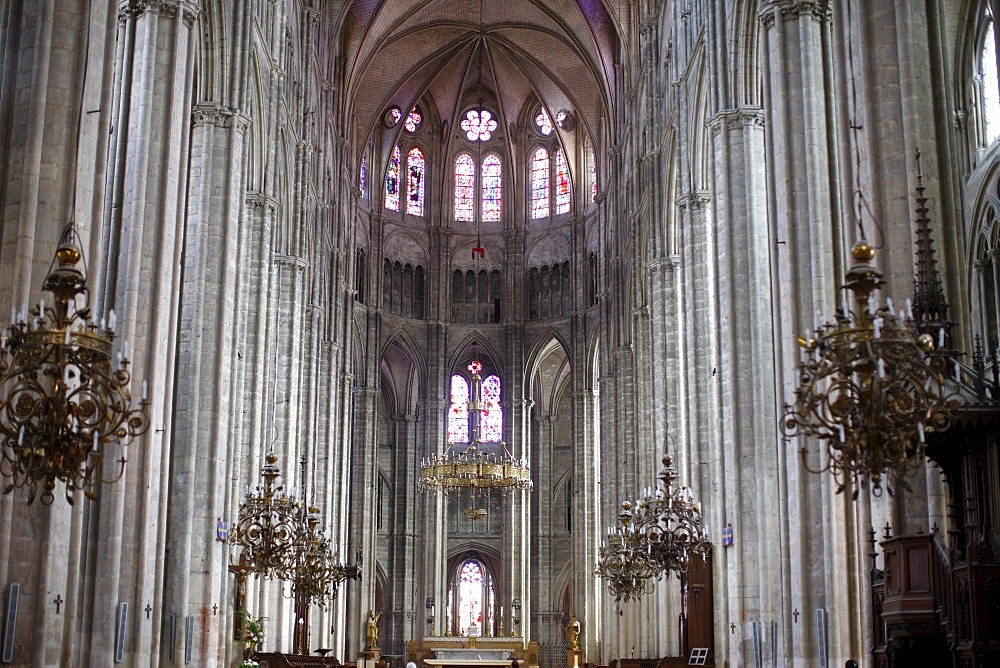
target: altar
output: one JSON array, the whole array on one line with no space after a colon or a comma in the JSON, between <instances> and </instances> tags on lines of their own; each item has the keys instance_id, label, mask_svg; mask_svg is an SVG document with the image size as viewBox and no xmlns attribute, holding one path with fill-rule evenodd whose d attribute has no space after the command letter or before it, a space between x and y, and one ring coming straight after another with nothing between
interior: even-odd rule
<instances>
[{"instance_id":1,"label":"altar","mask_svg":"<svg viewBox=\"0 0 1000 668\"><path fill-rule=\"evenodd\" d=\"M440 636L423 637L420 641L410 641L407 645L407 660L427 668L498 668L511 665L512 661L517 660L521 668L536 668L538 664L538 642L525 642L524 638Z\"/></svg>"}]
</instances>

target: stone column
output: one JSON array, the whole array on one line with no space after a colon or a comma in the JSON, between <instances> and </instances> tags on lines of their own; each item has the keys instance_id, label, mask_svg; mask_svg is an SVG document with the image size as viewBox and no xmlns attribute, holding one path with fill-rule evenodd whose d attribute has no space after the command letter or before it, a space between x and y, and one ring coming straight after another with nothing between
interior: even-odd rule
<instances>
[{"instance_id":1,"label":"stone column","mask_svg":"<svg viewBox=\"0 0 1000 668\"><path fill-rule=\"evenodd\" d=\"M766 133L765 141L770 229L774 252L771 263L774 336L783 343L775 374L783 401L794 397L798 352L791 342L834 312L841 259L841 208L832 174L837 174L838 154L834 143L830 3L826 0L795 2L788 0L766 0L759 5ZM808 473L798 452L801 445L807 448L809 466L818 468L820 454L816 442L778 442L779 534L798 537L783 548L782 562L790 565L781 584L783 605L782 626L789 630L781 640L784 652L794 666L813 666L825 650L832 665L843 664L848 657L861 655L839 645L836 625L826 623L823 647L820 638L822 620L847 619L851 614L844 586L844 505L851 502L849 494L837 496L832 476ZM804 614L797 624L790 620L794 608ZM823 562L822 570L812 567Z\"/></svg>"}]
</instances>

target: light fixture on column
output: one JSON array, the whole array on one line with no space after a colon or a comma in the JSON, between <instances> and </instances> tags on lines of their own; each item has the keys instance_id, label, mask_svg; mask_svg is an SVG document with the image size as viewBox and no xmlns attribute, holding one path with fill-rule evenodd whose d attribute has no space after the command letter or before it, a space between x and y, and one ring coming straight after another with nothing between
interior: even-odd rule
<instances>
[{"instance_id":1,"label":"light fixture on column","mask_svg":"<svg viewBox=\"0 0 1000 668\"><path fill-rule=\"evenodd\" d=\"M66 483L66 501L73 503L75 491L83 491L85 498L97 498L96 484L117 482L124 474L128 444L149 429L145 383L142 399L136 407L132 402L127 342L123 342L116 361L112 363L112 345L116 336L114 313L97 323L87 303L88 289L84 271L77 266L83 258L75 228L69 224L63 234L42 288L53 296L51 303L41 301L29 311L26 305L19 313L12 310L11 325L0 349L0 384L4 389L0 399L0 474L9 479L3 493L22 487L28 490L30 505L41 487L41 503L52 504L57 480ZM113 458L108 457L108 446L115 446ZM79 308L76 300L83 294L84 306Z\"/></svg>"},{"instance_id":2,"label":"light fixture on column","mask_svg":"<svg viewBox=\"0 0 1000 668\"><path fill-rule=\"evenodd\" d=\"M229 538L233 544L242 548L241 560L252 572L269 577L280 577L293 571L295 554L292 548L302 541L301 501L286 493L282 485L274 485L282 473L276 463L278 458L274 451L268 451L260 475L264 483L252 491L248 488L246 495L240 505L237 522Z\"/></svg>"},{"instance_id":3,"label":"light fixture on column","mask_svg":"<svg viewBox=\"0 0 1000 668\"><path fill-rule=\"evenodd\" d=\"M472 415L472 441L467 444L449 444L445 452L422 460L419 486L423 489L441 488L446 494L458 490L472 488L477 494L483 490L497 490L503 493L531 489L530 471L525 460L513 458L503 442L485 443L480 438L480 422L484 407L481 397L481 378L482 362L474 361L467 366L472 375L471 395L472 399L468 404L468 410Z\"/></svg>"},{"instance_id":4,"label":"light fixture on column","mask_svg":"<svg viewBox=\"0 0 1000 668\"><path fill-rule=\"evenodd\" d=\"M826 454L815 469L806 464L811 472L831 471L841 492L853 480L855 498L865 479L871 482L873 495L881 496L883 479L905 486L904 477L924 466L925 433L946 429L951 415L958 404L956 395L946 387L946 358L928 355L936 348L933 336L919 331L908 300L905 308L895 309L890 298L881 306L871 295L883 284L882 275L872 263L876 250L864 240L852 249L853 264L846 275L845 288L854 295L853 309L845 298L834 323L821 324L812 334L797 339L804 352L799 365L799 383L794 404L788 405L781 426L786 437L804 436L818 441ZM944 348L944 329L937 346ZM808 452L804 445L800 452L805 460Z\"/></svg>"},{"instance_id":5,"label":"light fixture on column","mask_svg":"<svg viewBox=\"0 0 1000 668\"><path fill-rule=\"evenodd\" d=\"M320 528L321 522L318 507L310 506L305 516L296 544L290 548L291 558L286 564L288 571L278 573L279 577L291 583L293 596L306 605L316 604L322 607L335 596L340 583L350 578L357 579L361 571L360 563L350 566L343 565L332 548L324 530Z\"/></svg>"},{"instance_id":6,"label":"light fixture on column","mask_svg":"<svg viewBox=\"0 0 1000 668\"><path fill-rule=\"evenodd\" d=\"M659 484L656 490L647 489L645 495L634 504L626 499L622 502L617 525L608 528L599 550L595 576L606 578L609 591L619 603L640 598L649 591L651 577L660 578L672 572L681 579L683 590L691 560L696 557L705 558L711 547L707 529L703 526L700 506L687 486L674 486L678 478L671 456L666 454L661 459L663 465L658 476Z\"/></svg>"},{"instance_id":7,"label":"light fixture on column","mask_svg":"<svg viewBox=\"0 0 1000 668\"><path fill-rule=\"evenodd\" d=\"M686 575L691 559L695 557L705 557L710 547L707 527L703 526L700 504L695 501L691 489L686 486L675 486L678 478L671 455L663 454L662 467L658 475L659 484L656 490L648 490L645 496L637 502L637 513L634 521L647 549L647 558L659 577L672 572L681 578Z\"/></svg>"},{"instance_id":8,"label":"light fixture on column","mask_svg":"<svg viewBox=\"0 0 1000 668\"><path fill-rule=\"evenodd\" d=\"M648 591L649 585L648 581L655 573L648 556L643 537L635 523L632 503L627 499L622 502L617 525L608 527L599 547L597 564L594 572L595 576L605 579L610 593L618 603L639 599Z\"/></svg>"}]
</instances>

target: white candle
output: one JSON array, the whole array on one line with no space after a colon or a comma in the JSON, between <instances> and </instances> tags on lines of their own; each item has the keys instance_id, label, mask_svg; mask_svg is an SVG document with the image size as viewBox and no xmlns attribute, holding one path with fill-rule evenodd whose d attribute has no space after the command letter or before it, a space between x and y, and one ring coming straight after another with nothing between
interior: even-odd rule
<instances>
[{"instance_id":1,"label":"white candle","mask_svg":"<svg viewBox=\"0 0 1000 668\"><path fill-rule=\"evenodd\" d=\"M123 339L122 352L123 358L128 359L128 341L127 339Z\"/></svg>"},{"instance_id":2,"label":"white candle","mask_svg":"<svg viewBox=\"0 0 1000 668\"><path fill-rule=\"evenodd\" d=\"M108 329L113 330L115 329L116 321L116 316L114 310L112 309L109 314L108 323L109 326Z\"/></svg>"},{"instance_id":3,"label":"white candle","mask_svg":"<svg viewBox=\"0 0 1000 668\"><path fill-rule=\"evenodd\" d=\"M918 422L917 427L919 442L924 443L925 436L924 431L924 427L922 422Z\"/></svg>"},{"instance_id":4,"label":"white candle","mask_svg":"<svg viewBox=\"0 0 1000 668\"><path fill-rule=\"evenodd\" d=\"M40 299L38 307L39 307L39 316L44 317L45 310L45 306L44 299Z\"/></svg>"},{"instance_id":5,"label":"white candle","mask_svg":"<svg viewBox=\"0 0 1000 668\"><path fill-rule=\"evenodd\" d=\"M106 322L104 317L103 316L100 322L100 329L102 330L106 329Z\"/></svg>"},{"instance_id":6,"label":"white candle","mask_svg":"<svg viewBox=\"0 0 1000 668\"><path fill-rule=\"evenodd\" d=\"M23 444L23 440L25 427L22 425L19 432L18 442L18 446L22 446Z\"/></svg>"},{"instance_id":7,"label":"white candle","mask_svg":"<svg viewBox=\"0 0 1000 668\"><path fill-rule=\"evenodd\" d=\"M64 345L69 346L70 344L70 340L71 334L70 327L71 326L67 325L65 331L65 336Z\"/></svg>"},{"instance_id":8,"label":"white candle","mask_svg":"<svg viewBox=\"0 0 1000 668\"><path fill-rule=\"evenodd\" d=\"M905 304L906 302L906 307L907 317L911 320L913 320L912 305L912 301L908 298L907 297Z\"/></svg>"},{"instance_id":9,"label":"white candle","mask_svg":"<svg viewBox=\"0 0 1000 668\"><path fill-rule=\"evenodd\" d=\"M885 380L885 368L883 359L879 358L877 363L879 379Z\"/></svg>"},{"instance_id":10,"label":"white candle","mask_svg":"<svg viewBox=\"0 0 1000 668\"><path fill-rule=\"evenodd\" d=\"M845 431L843 425L838 425L839 437L840 444L845 442Z\"/></svg>"},{"instance_id":11,"label":"white candle","mask_svg":"<svg viewBox=\"0 0 1000 668\"><path fill-rule=\"evenodd\" d=\"M886 301L886 305L889 313L892 316L896 315L895 314L892 299L887 297Z\"/></svg>"},{"instance_id":12,"label":"white candle","mask_svg":"<svg viewBox=\"0 0 1000 668\"><path fill-rule=\"evenodd\" d=\"M127 461L127 455L128 445L127 443L123 445L122 456L123 462Z\"/></svg>"},{"instance_id":13,"label":"white candle","mask_svg":"<svg viewBox=\"0 0 1000 668\"><path fill-rule=\"evenodd\" d=\"M956 382L961 382L961 370L957 362L956 363L954 367L954 378Z\"/></svg>"},{"instance_id":14,"label":"white candle","mask_svg":"<svg viewBox=\"0 0 1000 668\"><path fill-rule=\"evenodd\" d=\"M142 401L146 401L148 397L148 382L145 380L143 380L142 389Z\"/></svg>"},{"instance_id":15,"label":"white candle","mask_svg":"<svg viewBox=\"0 0 1000 668\"><path fill-rule=\"evenodd\" d=\"M874 332L874 339L880 339L881 335L881 318L875 318L873 322Z\"/></svg>"},{"instance_id":16,"label":"white candle","mask_svg":"<svg viewBox=\"0 0 1000 668\"><path fill-rule=\"evenodd\" d=\"M93 438L92 451L97 453L99 441L99 433L96 429L93 433Z\"/></svg>"},{"instance_id":17,"label":"white candle","mask_svg":"<svg viewBox=\"0 0 1000 668\"><path fill-rule=\"evenodd\" d=\"M943 327L939 329L938 340L938 347L943 349L945 344L945 331Z\"/></svg>"},{"instance_id":18,"label":"white candle","mask_svg":"<svg viewBox=\"0 0 1000 668\"><path fill-rule=\"evenodd\" d=\"M13 305L11 308L11 316L10 321L12 326L16 323L17 317L16 309Z\"/></svg>"}]
</instances>

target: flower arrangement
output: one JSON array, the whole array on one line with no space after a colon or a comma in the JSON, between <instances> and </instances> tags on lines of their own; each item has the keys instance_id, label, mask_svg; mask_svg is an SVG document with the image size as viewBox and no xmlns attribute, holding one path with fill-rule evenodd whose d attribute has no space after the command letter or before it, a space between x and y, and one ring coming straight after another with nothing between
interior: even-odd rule
<instances>
[{"instance_id":1,"label":"flower arrangement","mask_svg":"<svg viewBox=\"0 0 1000 668\"><path fill-rule=\"evenodd\" d=\"M258 668L260 664L256 660L248 659L243 661L239 664L239 668Z\"/></svg>"},{"instance_id":2,"label":"flower arrangement","mask_svg":"<svg viewBox=\"0 0 1000 668\"><path fill-rule=\"evenodd\" d=\"M243 639L247 644L251 643L256 646L262 644L265 638L265 627L264 623L267 618L263 616L255 619L251 617L250 613L245 609L240 609L238 612L243 622ZM256 666L256 662L248 664L244 662L248 666Z\"/></svg>"}]
</instances>

